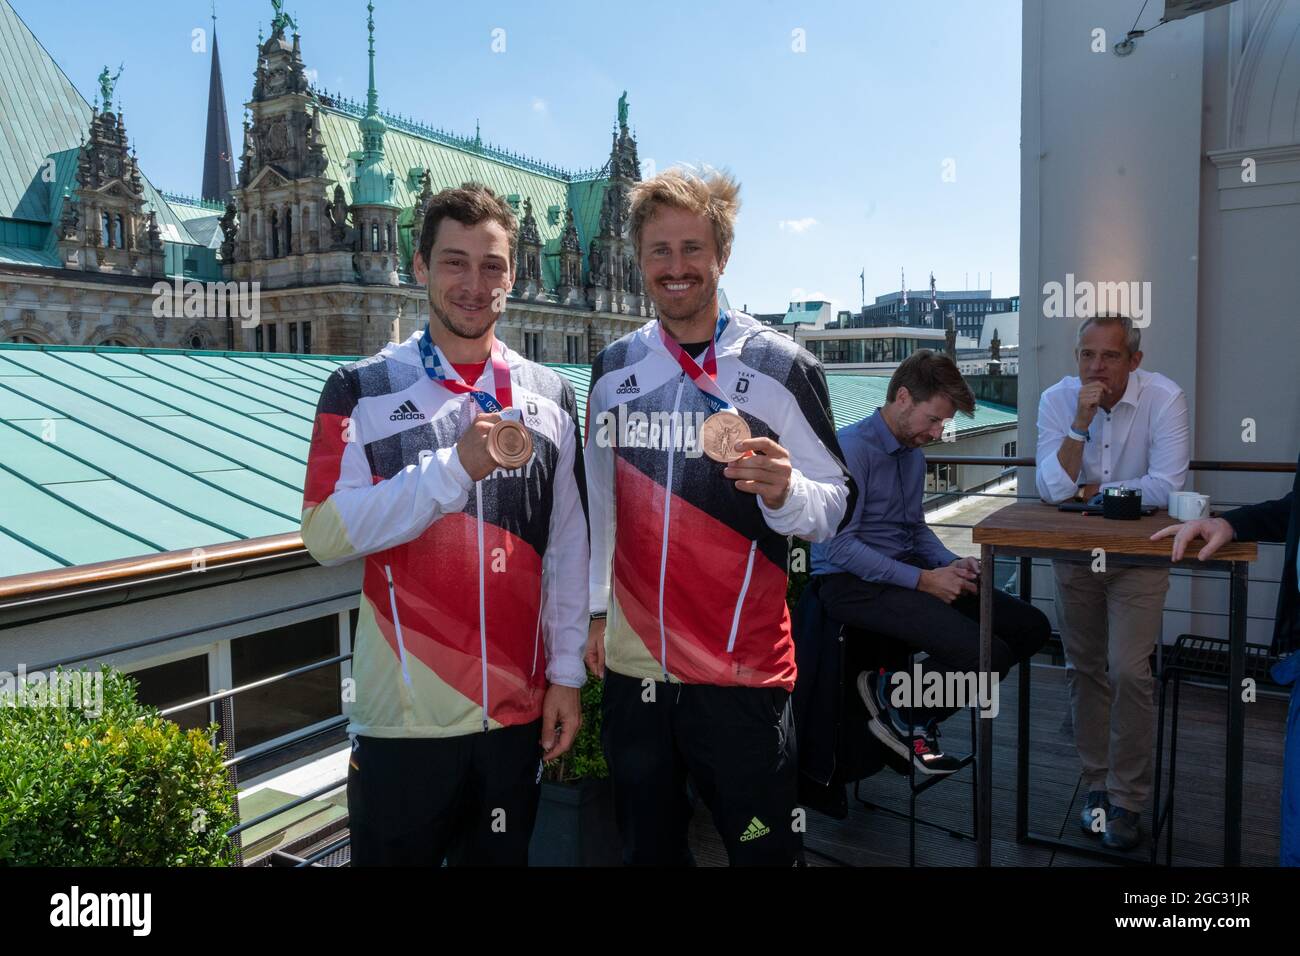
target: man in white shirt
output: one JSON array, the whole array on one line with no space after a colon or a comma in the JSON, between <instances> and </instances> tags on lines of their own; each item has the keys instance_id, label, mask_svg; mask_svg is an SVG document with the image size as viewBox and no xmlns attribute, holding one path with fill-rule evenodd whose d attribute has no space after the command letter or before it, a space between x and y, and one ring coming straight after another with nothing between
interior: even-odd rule
<instances>
[{"instance_id":1,"label":"man in white shirt","mask_svg":"<svg viewBox=\"0 0 1300 956\"><path fill-rule=\"evenodd\" d=\"M1154 730L1153 685L1149 659L1162 630L1162 609L1170 578L1166 568L1108 566L1094 572L1094 561L1053 561L1058 622L1066 655L1074 733L1087 795L1079 823L1086 832L1100 835L1106 847L1130 850L1141 840L1140 816L1151 795ZM1190 457L1190 434L1186 398L1177 384L1161 374L1141 370L1140 332L1127 317L1104 316L1086 319L1078 330L1075 352L1080 374L1062 379L1043 393L1039 402L1036 483L1040 498L1049 503L1086 499L1113 486L1139 489L1143 505L1167 506L1169 493L1182 489Z\"/></svg>"}]
</instances>

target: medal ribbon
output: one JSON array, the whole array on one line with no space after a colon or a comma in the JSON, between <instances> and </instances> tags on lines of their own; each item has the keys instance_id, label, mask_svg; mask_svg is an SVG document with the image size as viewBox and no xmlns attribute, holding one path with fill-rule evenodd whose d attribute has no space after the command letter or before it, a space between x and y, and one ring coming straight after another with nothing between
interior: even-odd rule
<instances>
[{"instance_id":1,"label":"medal ribbon","mask_svg":"<svg viewBox=\"0 0 1300 956\"><path fill-rule=\"evenodd\" d=\"M659 330L664 346L703 395L714 413L725 411L735 413L734 407L716 382L717 369L716 352L716 344L728 324L729 316L720 310L715 334L705 353L702 368L665 330L661 320Z\"/></svg>"},{"instance_id":2,"label":"medal ribbon","mask_svg":"<svg viewBox=\"0 0 1300 956\"><path fill-rule=\"evenodd\" d=\"M427 326L419 341L419 347L425 369L429 377L453 393L470 395L485 413L501 412L505 408L512 406L512 393L509 369L504 353L504 347L499 340L494 340L491 356L491 363L493 371L495 396L464 383L449 362L445 363L440 349L432 343ZM452 368L449 376L446 368Z\"/></svg>"}]
</instances>

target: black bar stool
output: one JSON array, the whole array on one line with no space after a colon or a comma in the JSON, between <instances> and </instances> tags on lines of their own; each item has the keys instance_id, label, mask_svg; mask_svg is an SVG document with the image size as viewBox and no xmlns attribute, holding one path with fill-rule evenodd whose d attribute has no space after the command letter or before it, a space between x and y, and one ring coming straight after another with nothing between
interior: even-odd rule
<instances>
[{"instance_id":1,"label":"black bar stool","mask_svg":"<svg viewBox=\"0 0 1300 956\"><path fill-rule=\"evenodd\" d=\"M909 867L915 867L916 847L916 828L918 824L941 831L956 839L976 840L978 835L977 789L974 772L970 776L972 807L972 824L970 832L961 830L918 816L916 812L918 797L932 787L955 777L975 761L974 744L977 734L978 704L969 708L971 727L971 752L959 758L958 770L950 774L927 777L918 782L914 759L909 754L906 773L909 795L909 810L904 813L866 799L861 794L861 779L854 782L854 798L865 808L909 820ZM848 642L871 642L880 652L870 656L886 662L882 665L890 670L889 662L898 662L905 649L893 639L871 632L845 627L841 631L841 670L845 683L856 689L857 672L849 664ZM916 663L928 656L923 652L906 653L906 673L912 674ZM909 737L918 729L912 721L914 708L908 706ZM891 752L889 765L897 770L896 755Z\"/></svg>"}]
</instances>

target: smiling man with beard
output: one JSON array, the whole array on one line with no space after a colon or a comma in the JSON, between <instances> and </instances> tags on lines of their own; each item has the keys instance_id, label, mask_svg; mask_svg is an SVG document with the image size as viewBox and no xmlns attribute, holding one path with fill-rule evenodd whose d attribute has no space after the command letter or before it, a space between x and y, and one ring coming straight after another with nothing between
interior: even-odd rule
<instances>
[{"instance_id":1,"label":"smiling man with beard","mask_svg":"<svg viewBox=\"0 0 1300 956\"><path fill-rule=\"evenodd\" d=\"M821 541L834 533L846 511L851 487L837 444L824 373L810 353L745 314L718 308L718 283L731 251L739 189L730 176L670 170L633 188L629 226L647 291L660 317L603 350L593 367L586 445L592 538L590 635L586 661L596 676L604 675L602 742L610 769L625 863L689 864L687 776L711 810L732 864L792 865L803 856L796 810L796 761L789 699L796 675L786 594L789 535ZM669 434L648 440L592 427L622 406L668 425Z\"/></svg>"},{"instance_id":2,"label":"smiling man with beard","mask_svg":"<svg viewBox=\"0 0 1300 956\"><path fill-rule=\"evenodd\" d=\"M494 337L494 328L514 279L518 224L508 204L482 185L468 184L433 196L413 262L416 280L427 285L430 323L405 340L331 374L319 402L307 470L302 527L304 545L322 565L365 559L352 671L356 686L348 731L354 742L347 791L353 865L525 864L538 804L541 760L557 758L570 748L580 723L588 548L574 390L562 377L519 356Z\"/></svg>"},{"instance_id":3,"label":"smiling man with beard","mask_svg":"<svg viewBox=\"0 0 1300 956\"><path fill-rule=\"evenodd\" d=\"M815 586L828 618L893 642L910 653L927 655L913 672L942 680L937 686L972 687L979 669L979 560L952 553L925 521L924 498L927 465L923 447L939 440L958 410L973 416L977 399L951 357L921 349L902 361L887 385L886 404L838 434L858 491L857 508L840 535L811 549ZM918 681L881 670L860 672L855 681L869 715L869 729L905 769L909 759L919 775L944 775L960 770L960 761L939 748L939 724L959 709L976 703L965 693L946 695L933 706L920 706ZM1050 636L1050 623L1041 611L995 588L992 664L999 681L1019 662L1022 667ZM979 701L987 719L992 717L988 696Z\"/></svg>"}]
</instances>

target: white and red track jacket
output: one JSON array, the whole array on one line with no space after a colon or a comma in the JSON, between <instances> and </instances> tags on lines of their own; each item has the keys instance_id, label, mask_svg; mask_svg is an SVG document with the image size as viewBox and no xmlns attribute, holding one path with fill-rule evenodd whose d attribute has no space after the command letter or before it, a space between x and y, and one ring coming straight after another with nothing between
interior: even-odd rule
<instances>
[{"instance_id":1,"label":"white and red track jacket","mask_svg":"<svg viewBox=\"0 0 1300 956\"><path fill-rule=\"evenodd\" d=\"M547 682L580 688L586 680L582 658L587 632L588 531L585 519L583 459L577 452L576 402L572 386L558 374L505 349L514 401L533 440L534 456L518 470L500 469L473 483L458 460L456 442L480 409L468 394L456 394L426 375L418 345L423 330L402 343L388 345L377 355L339 369L326 382L317 411L305 486L301 536L312 556L326 566L364 557L363 589L352 670L357 686L348 732L379 737L447 737L537 720ZM494 392L491 361L474 387Z\"/></svg>"},{"instance_id":2,"label":"white and red track jacket","mask_svg":"<svg viewBox=\"0 0 1300 956\"><path fill-rule=\"evenodd\" d=\"M723 465L699 453L695 434L711 409L702 394L663 345L656 320L617 341L596 357L588 401L585 449L592 541L590 608L606 612L606 667L625 676L690 683L794 688L795 663L786 598L790 535L817 542L832 537L851 508L852 483L837 441L823 368L809 352L743 313L732 311L716 347L717 383L756 437L768 436L788 450L794 470L788 501L775 512L723 476Z\"/></svg>"}]
</instances>

